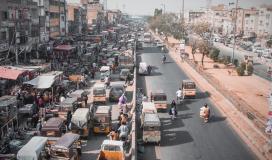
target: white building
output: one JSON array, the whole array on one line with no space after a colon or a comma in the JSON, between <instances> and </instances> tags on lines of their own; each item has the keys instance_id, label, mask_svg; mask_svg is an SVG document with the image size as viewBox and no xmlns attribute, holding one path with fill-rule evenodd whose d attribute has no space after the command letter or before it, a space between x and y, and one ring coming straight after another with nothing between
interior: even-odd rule
<instances>
[{"instance_id":1,"label":"white building","mask_svg":"<svg viewBox=\"0 0 272 160\"><path fill-rule=\"evenodd\" d=\"M267 7L263 6L264 7L260 7L259 10L258 14L259 14L257 27L258 27L257 31L257 35L260 37L262 37L272 35L272 8Z\"/></svg>"},{"instance_id":2,"label":"white building","mask_svg":"<svg viewBox=\"0 0 272 160\"><path fill-rule=\"evenodd\" d=\"M230 17L226 17L223 22L223 26L222 35L228 35L233 33L233 27L234 29L233 25L233 22L231 18Z\"/></svg>"},{"instance_id":3,"label":"white building","mask_svg":"<svg viewBox=\"0 0 272 160\"><path fill-rule=\"evenodd\" d=\"M244 21L244 27L243 32L244 30L244 36L247 37L252 37L250 36L255 35L258 27L258 14L256 9L256 12L246 13L245 12Z\"/></svg>"}]
</instances>

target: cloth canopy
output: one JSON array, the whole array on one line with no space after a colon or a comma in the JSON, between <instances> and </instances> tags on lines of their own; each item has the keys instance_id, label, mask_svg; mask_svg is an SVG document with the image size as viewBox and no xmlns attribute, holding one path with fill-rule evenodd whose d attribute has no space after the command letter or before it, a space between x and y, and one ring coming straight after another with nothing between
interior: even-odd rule
<instances>
[{"instance_id":1,"label":"cloth canopy","mask_svg":"<svg viewBox=\"0 0 272 160\"><path fill-rule=\"evenodd\" d=\"M17 159L20 160L37 160L39 159L39 155L41 152L43 150L48 138L47 137L43 137L35 136L25 145L21 148L17 154Z\"/></svg>"},{"instance_id":2,"label":"cloth canopy","mask_svg":"<svg viewBox=\"0 0 272 160\"><path fill-rule=\"evenodd\" d=\"M34 86L34 88L41 89L45 89L50 88L53 84L55 80L55 76L45 75L41 75L43 76L39 76L29 81L25 82L24 83L24 84L28 84Z\"/></svg>"},{"instance_id":3,"label":"cloth canopy","mask_svg":"<svg viewBox=\"0 0 272 160\"><path fill-rule=\"evenodd\" d=\"M14 69L3 67L0 66L0 78L7 79L16 80L19 76L25 72L25 70L20 70Z\"/></svg>"}]
</instances>

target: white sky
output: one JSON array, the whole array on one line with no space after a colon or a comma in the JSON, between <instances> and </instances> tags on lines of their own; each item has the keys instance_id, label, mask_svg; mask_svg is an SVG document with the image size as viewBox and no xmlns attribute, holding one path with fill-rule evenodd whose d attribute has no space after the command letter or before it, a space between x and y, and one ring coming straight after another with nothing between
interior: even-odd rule
<instances>
[{"instance_id":1,"label":"white sky","mask_svg":"<svg viewBox=\"0 0 272 160\"><path fill-rule=\"evenodd\" d=\"M143 15L150 14L148 15L153 15L155 7L156 8L162 8L163 4L165 4L166 12L180 12L182 4L182 0L107 0L107 5L108 9L119 9L124 12L131 14ZM196 10L207 6L207 0L184 0L185 5L185 9L186 11L191 10ZM239 6L246 8L248 8L254 6L256 7L262 4L272 4L272 0L239 0ZM212 1L212 5L219 4L223 4L228 5L230 1L231 2L236 2L236 0L210 0ZM80 0L78 0L66 0L72 2L76 2ZM101 4L104 0L100 0Z\"/></svg>"}]
</instances>

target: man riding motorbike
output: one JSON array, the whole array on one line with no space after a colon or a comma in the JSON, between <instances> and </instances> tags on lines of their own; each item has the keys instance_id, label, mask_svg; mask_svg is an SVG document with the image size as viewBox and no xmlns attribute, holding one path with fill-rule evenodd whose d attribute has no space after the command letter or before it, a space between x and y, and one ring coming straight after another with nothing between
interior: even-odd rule
<instances>
[{"instance_id":1,"label":"man riding motorbike","mask_svg":"<svg viewBox=\"0 0 272 160\"><path fill-rule=\"evenodd\" d=\"M205 123L207 123L209 121L210 115L210 109L206 103L204 106L200 108L200 117L203 118Z\"/></svg>"},{"instance_id":2,"label":"man riding motorbike","mask_svg":"<svg viewBox=\"0 0 272 160\"><path fill-rule=\"evenodd\" d=\"M162 63L164 64L166 61L166 56L164 54L162 58Z\"/></svg>"},{"instance_id":3,"label":"man riding motorbike","mask_svg":"<svg viewBox=\"0 0 272 160\"><path fill-rule=\"evenodd\" d=\"M179 89L176 93L177 98L177 102L181 102L180 103L182 102L184 98L183 93L180 87Z\"/></svg>"}]
</instances>

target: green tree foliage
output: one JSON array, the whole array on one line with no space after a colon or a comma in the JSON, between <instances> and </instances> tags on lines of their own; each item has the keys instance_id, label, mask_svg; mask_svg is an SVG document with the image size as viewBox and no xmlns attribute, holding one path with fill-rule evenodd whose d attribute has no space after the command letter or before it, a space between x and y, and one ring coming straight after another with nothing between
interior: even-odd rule
<instances>
[{"instance_id":1,"label":"green tree foliage","mask_svg":"<svg viewBox=\"0 0 272 160\"><path fill-rule=\"evenodd\" d=\"M154 17L162 15L162 9L160 9L156 8L154 12Z\"/></svg>"},{"instance_id":2,"label":"green tree foliage","mask_svg":"<svg viewBox=\"0 0 272 160\"><path fill-rule=\"evenodd\" d=\"M208 41L203 40L203 41L200 42L198 46L199 50L202 55L201 62L202 66L204 66L204 57L208 55L209 55L209 53L211 49L209 48L211 48L208 42Z\"/></svg>"},{"instance_id":3,"label":"green tree foliage","mask_svg":"<svg viewBox=\"0 0 272 160\"><path fill-rule=\"evenodd\" d=\"M219 49L214 47L213 49L212 47L211 53L210 51L209 57L215 61L219 60L218 59L218 58L220 51Z\"/></svg>"}]
</instances>

